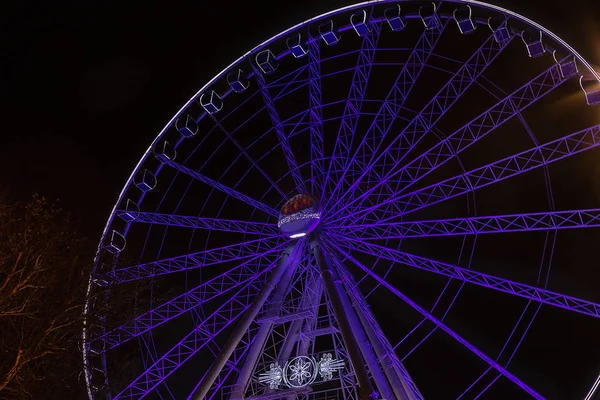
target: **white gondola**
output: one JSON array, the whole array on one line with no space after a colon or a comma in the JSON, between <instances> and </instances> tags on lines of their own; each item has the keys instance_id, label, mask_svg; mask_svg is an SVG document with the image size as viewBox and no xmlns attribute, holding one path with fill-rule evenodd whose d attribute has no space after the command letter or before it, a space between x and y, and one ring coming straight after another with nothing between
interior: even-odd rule
<instances>
[{"instance_id":1,"label":"white gondola","mask_svg":"<svg viewBox=\"0 0 600 400\"><path fill-rule=\"evenodd\" d=\"M472 18L472 14L471 7L467 5L464 5L454 10L453 15L459 29L462 34L470 34L476 30L476 26L475 22Z\"/></svg>"},{"instance_id":2,"label":"white gondola","mask_svg":"<svg viewBox=\"0 0 600 400\"><path fill-rule=\"evenodd\" d=\"M334 27L333 21L331 20L318 26L318 30L321 37L326 44L330 46L335 45L340 39L339 35L335 32Z\"/></svg>"},{"instance_id":3,"label":"white gondola","mask_svg":"<svg viewBox=\"0 0 600 400\"><path fill-rule=\"evenodd\" d=\"M528 28L522 32L521 37L527 48L528 54L531 58L536 58L542 56L545 52L545 48L542 42L542 32L534 28Z\"/></svg>"},{"instance_id":4,"label":"white gondola","mask_svg":"<svg viewBox=\"0 0 600 400\"><path fill-rule=\"evenodd\" d=\"M138 179L136 179L135 184L142 192L148 192L152 190L156 185L156 179L155 175L151 172L149 170L145 169L142 174L138 176Z\"/></svg>"},{"instance_id":5,"label":"white gondola","mask_svg":"<svg viewBox=\"0 0 600 400\"><path fill-rule=\"evenodd\" d=\"M198 130L198 126L195 121L190 115L186 115L186 116L178 118L176 122L176 129L180 132L182 136L186 137L191 137L196 134Z\"/></svg>"},{"instance_id":6,"label":"white gondola","mask_svg":"<svg viewBox=\"0 0 600 400\"><path fill-rule=\"evenodd\" d=\"M308 52L308 51L305 45L303 45L301 35L299 32L297 35L286 39L286 44L288 48L292 54L295 58L301 58L305 56Z\"/></svg>"},{"instance_id":7,"label":"white gondola","mask_svg":"<svg viewBox=\"0 0 600 400\"><path fill-rule=\"evenodd\" d=\"M249 85L249 80L245 76L243 70L238 69L227 74L227 81L230 87L237 93L241 93L248 89Z\"/></svg>"},{"instance_id":8,"label":"white gondola","mask_svg":"<svg viewBox=\"0 0 600 400\"><path fill-rule=\"evenodd\" d=\"M205 109L206 112L210 114L214 114L221 110L223 106L223 102L219 95L213 90L209 90L201 95L199 102L201 106Z\"/></svg>"},{"instance_id":9,"label":"white gondola","mask_svg":"<svg viewBox=\"0 0 600 400\"><path fill-rule=\"evenodd\" d=\"M384 17L388 23L392 31L396 32L401 31L405 28L406 24L404 20L401 15L401 8L399 4L393 7L387 8L384 12Z\"/></svg>"},{"instance_id":10,"label":"white gondola","mask_svg":"<svg viewBox=\"0 0 600 400\"><path fill-rule=\"evenodd\" d=\"M363 37L367 35L371 30L368 24L367 19L367 14L365 10L361 10L353 14L350 19L352 25L355 31L359 36Z\"/></svg>"}]
</instances>

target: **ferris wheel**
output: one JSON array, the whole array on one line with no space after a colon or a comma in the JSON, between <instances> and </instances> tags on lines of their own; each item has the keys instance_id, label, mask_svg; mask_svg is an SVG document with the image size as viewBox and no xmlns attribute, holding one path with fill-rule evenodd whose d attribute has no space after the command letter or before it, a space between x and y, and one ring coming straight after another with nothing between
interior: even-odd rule
<instances>
[{"instance_id":1,"label":"ferris wheel","mask_svg":"<svg viewBox=\"0 0 600 400\"><path fill-rule=\"evenodd\" d=\"M600 224L600 193L586 193L576 171L592 167L600 155L600 126L593 107L600 104L600 76L575 50L547 29L516 13L477 1L377 1L357 4L322 14L280 33L240 57L199 90L173 117L145 152L122 191L105 227L89 284L82 342L86 388L90 399L395 399L554 398L596 396L598 370L585 371L576 387L544 370L551 358L538 358L536 350L562 355L578 344L555 340L551 350L539 350L546 337L570 323L582 343L600 332L600 300L593 281L600 276L591 262ZM558 110L555 102L577 90L574 106ZM124 365L133 360L137 367L132 376L123 376ZM132 295L125 311L118 297ZM585 357L599 356L593 348Z\"/></svg>"}]
</instances>

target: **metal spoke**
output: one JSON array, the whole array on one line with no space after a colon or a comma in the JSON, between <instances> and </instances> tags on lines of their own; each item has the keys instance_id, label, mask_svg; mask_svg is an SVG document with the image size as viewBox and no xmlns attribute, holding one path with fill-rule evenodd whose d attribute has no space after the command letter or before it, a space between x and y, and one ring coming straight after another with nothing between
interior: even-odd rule
<instances>
[{"instance_id":1,"label":"metal spoke","mask_svg":"<svg viewBox=\"0 0 600 400\"><path fill-rule=\"evenodd\" d=\"M265 105L275 131L279 140L279 143L286 159L290 173L294 181L297 190L306 191L305 183L300 171L289 141L288 136L285 132L281 124L280 118L275 106L274 100L269 92L269 88L262 73L258 69L254 68L254 76L261 92Z\"/></svg>"},{"instance_id":2,"label":"metal spoke","mask_svg":"<svg viewBox=\"0 0 600 400\"><path fill-rule=\"evenodd\" d=\"M332 228L337 231L345 231L344 234L365 240L376 240L397 238L487 234L514 232L572 229L594 227L600 227L600 209L587 209L585 210L576 210L534 213L514 214L433 220L393 222L375 222L371 224L347 225L340 225Z\"/></svg>"},{"instance_id":3,"label":"metal spoke","mask_svg":"<svg viewBox=\"0 0 600 400\"><path fill-rule=\"evenodd\" d=\"M233 352L229 360L218 376L213 385L208 392L205 398L207 400L212 400L218 392L223 386L231 375L239 372L240 365L245 358L250 348L256 339L256 335L259 327L252 327L247 330L244 336L240 341L239 344ZM196 386L194 390L198 388L204 377ZM188 400L192 400L191 394L186 399Z\"/></svg>"},{"instance_id":4,"label":"metal spoke","mask_svg":"<svg viewBox=\"0 0 600 400\"><path fill-rule=\"evenodd\" d=\"M187 167L173 161L167 161L166 164L179 171L222 192L272 216L277 217L279 213L273 208L238 191L216 181L206 176Z\"/></svg>"},{"instance_id":5,"label":"metal spoke","mask_svg":"<svg viewBox=\"0 0 600 400\"><path fill-rule=\"evenodd\" d=\"M281 78L270 82L269 87L273 92L272 97L274 101L278 100L298 90L306 85L306 81L298 78L304 75L304 72L307 66L300 66L297 70L285 75ZM284 83L278 85L276 84L281 81Z\"/></svg>"},{"instance_id":6,"label":"metal spoke","mask_svg":"<svg viewBox=\"0 0 600 400\"><path fill-rule=\"evenodd\" d=\"M530 149L513 156L508 157L490 164L448 179L438 183L405 195L391 196L381 203L357 212L364 217L377 211L377 220L388 221L403 215L449 199L501 181L521 174L596 147L600 144L600 125L594 126Z\"/></svg>"},{"instance_id":7,"label":"metal spoke","mask_svg":"<svg viewBox=\"0 0 600 400\"><path fill-rule=\"evenodd\" d=\"M406 369L397 356L393 348L383 332L374 316L372 314L365 298L359 290L353 277L345 267L334 256L334 261L338 266L338 271L345 285L347 292L352 295L353 306L357 311L359 318L362 317L361 322L366 331L374 336L370 339L380 361L383 369L391 384L398 399L406 398L411 400L423 398L419 390ZM329 249L327 250L333 254L336 254Z\"/></svg>"},{"instance_id":8,"label":"metal spoke","mask_svg":"<svg viewBox=\"0 0 600 400\"><path fill-rule=\"evenodd\" d=\"M349 165L351 161L348 156L351 154L353 141L369 79L381 30L380 24L374 23L369 24L370 32L366 33L363 38L352 80L345 105L332 156L325 178L325 185L328 185L332 170L342 169L343 170ZM325 209L335 195L336 189L331 191L329 196L321 195ZM343 184L341 179L337 181L336 185Z\"/></svg>"},{"instance_id":9,"label":"metal spoke","mask_svg":"<svg viewBox=\"0 0 600 400\"><path fill-rule=\"evenodd\" d=\"M165 302L149 311L138 316L134 320L104 333L90 342L90 349L99 353L110 350L159 326L203 304L259 277L272 268L265 268L265 264L274 262L277 255L275 251L283 250L283 245L279 245L270 255L255 257L233 268L170 300Z\"/></svg>"},{"instance_id":10,"label":"metal spoke","mask_svg":"<svg viewBox=\"0 0 600 400\"><path fill-rule=\"evenodd\" d=\"M277 285L279 290L275 294L282 297L282 301L285 294L285 289L278 286L282 282L282 286L286 286L282 278L285 274L289 281L292 278L294 271L302 257L303 248L305 244L303 238L294 243L290 244L282 253L276 266L249 306L244 312L238 324L230 335L221 352L216 358L200 383L192 393L191 398L198 400L203 400L224 367L246 332L254 321L257 315ZM270 329L265 326L266 330Z\"/></svg>"},{"instance_id":11,"label":"metal spoke","mask_svg":"<svg viewBox=\"0 0 600 400\"><path fill-rule=\"evenodd\" d=\"M445 138L430 149L401 168L394 171L374 186L378 187L386 183L391 189L390 193L401 193L424 177L444 164L515 116L521 113L570 78L562 76L559 64L553 64L550 68L503 99L455 132ZM366 198L367 194L362 194L358 200Z\"/></svg>"},{"instance_id":12,"label":"metal spoke","mask_svg":"<svg viewBox=\"0 0 600 400\"><path fill-rule=\"evenodd\" d=\"M168 274L195 269L256 256L262 256L274 252L278 244L281 237L266 237L263 238L188 254L159 260L147 263L124 267L116 269L108 273L107 279L109 283L121 283Z\"/></svg>"},{"instance_id":13,"label":"metal spoke","mask_svg":"<svg viewBox=\"0 0 600 400\"><path fill-rule=\"evenodd\" d=\"M456 279L520 297L585 315L600 318L600 304L524 284L487 274L482 273L446 263L407 253L371 243L364 243L360 240L344 237L348 242L352 244L352 248L363 253L385 258L391 261ZM332 237L342 238L335 234L331 234Z\"/></svg>"},{"instance_id":14,"label":"metal spoke","mask_svg":"<svg viewBox=\"0 0 600 400\"><path fill-rule=\"evenodd\" d=\"M139 399L148 395L171 374L214 339L220 333L229 326L251 306L251 298L258 293L262 284L254 280L236 293L205 320L193 330L116 396L113 399Z\"/></svg>"},{"instance_id":15,"label":"metal spoke","mask_svg":"<svg viewBox=\"0 0 600 400\"><path fill-rule=\"evenodd\" d=\"M215 218L209 218L159 213L145 212L122 210L118 210L117 215L125 215L137 223L142 223L200 229L223 231L239 233L265 235L274 236L278 235L280 231L275 224Z\"/></svg>"},{"instance_id":16,"label":"metal spoke","mask_svg":"<svg viewBox=\"0 0 600 400\"><path fill-rule=\"evenodd\" d=\"M466 91L497 57L508 44L510 40L498 43L493 34L486 39L482 45L461 67L456 73L413 120L364 170L362 174L354 182L343 198L352 198L362 179L376 167L389 166L393 167L387 172L380 178L386 180L393 171L395 166L399 164L406 156L435 125L439 120ZM333 216L359 201L354 199L332 214ZM372 187L365 194L373 192L376 188Z\"/></svg>"},{"instance_id":17,"label":"metal spoke","mask_svg":"<svg viewBox=\"0 0 600 400\"><path fill-rule=\"evenodd\" d=\"M334 196L337 192L339 187L345 177L347 170L355 163L359 163L358 167L362 167L373 157L401 111L405 101L429 59L447 24L447 22L439 29L425 29L393 84L366 133L363 137L353 156L349 158L348 168L343 171L333 191Z\"/></svg>"},{"instance_id":18,"label":"metal spoke","mask_svg":"<svg viewBox=\"0 0 600 400\"><path fill-rule=\"evenodd\" d=\"M422 315L461 344L488 364L525 391L534 398L543 400L544 398L534 390L508 371L494 360L479 350L431 314L426 310L418 305L401 292L350 255L335 246L332 242L328 242L329 245L335 248L368 275Z\"/></svg>"},{"instance_id":19,"label":"metal spoke","mask_svg":"<svg viewBox=\"0 0 600 400\"><path fill-rule=\"evenodd\" d=\"M274 189L278 191L280 195L284 198L286 197L286 193L284 193L281 189L272 179L258 164L239 143L225 127L211 114L211 118L213 121L236 147L240 152L243 155L250 161L256 170L260 172L267 181L271 184Z\"/></svg>"},{"instance_id":20,"label":"metal spoke","mask_svg":"<svg viewBox=\"0 0 600 400\"><path fill-rule=\"evenodd\" d=\"M323 160L324 156L323 124L322 111L321 77L320 58L320 47L318 38L312 38L308 43L308 57L309 91L309 110L310 138L311 179L311 187L312 193L321 197L324 192L325 177L325 169Z\"/></svg>"}]
</instances>

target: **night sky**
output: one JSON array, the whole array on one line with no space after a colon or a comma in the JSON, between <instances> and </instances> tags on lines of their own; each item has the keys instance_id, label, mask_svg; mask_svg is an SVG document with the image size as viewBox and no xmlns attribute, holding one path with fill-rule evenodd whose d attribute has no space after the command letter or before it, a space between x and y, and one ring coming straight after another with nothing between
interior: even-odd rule
<instances>
[{"instance_id":1,"label":"night sky","mask_svg":"<svg viewBox=\"0 0 600 400\"><path fill-rule=\"evenodd\" d=\"M5 189L21 197L37 192L61 201L63 206L82 221L81 232L94 239L99 238L107 218L121 189L138 160L156 135L182 104L206 82L246 51L284 29L317 14L352 3L345 1L317 1L285 2L285 7L263 0L231 2L180 1L139 3L131 2L71 2L22 5L1 12L0 19L3 34L2 93L5 124L0 149L0 181ZM600 64L600 4L595 0L560 1L498 0L494 2L530 18L559 35L593 64ZM534 379L536 374L520 371Z\"/></svg>"}]
</instances>

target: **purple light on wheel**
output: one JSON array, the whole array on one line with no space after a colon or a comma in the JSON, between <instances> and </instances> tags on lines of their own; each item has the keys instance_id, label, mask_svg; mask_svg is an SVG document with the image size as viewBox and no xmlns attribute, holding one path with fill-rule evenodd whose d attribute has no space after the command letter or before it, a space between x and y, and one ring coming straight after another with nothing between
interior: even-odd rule
<instances>
[{"instance_id":1,"label":"purple light on wheel","mask_svg":"<svg viewBox=\"0 0 600 400\"><path fill-rule=\"evenodd\" d=\"M287 201L282 207L279 215L278 226L285 235L291 238L298 238L306 235L315 229L319 222L321 215L321 206L318 200L315 196L307 194L298 194Z\"/></svg>"}]
</instances>

